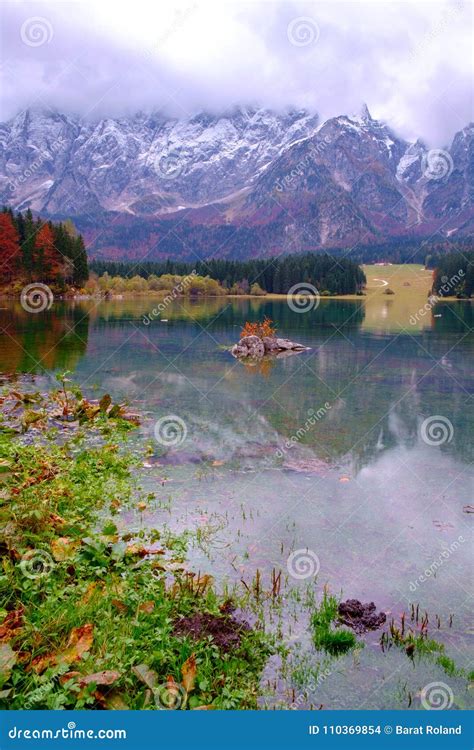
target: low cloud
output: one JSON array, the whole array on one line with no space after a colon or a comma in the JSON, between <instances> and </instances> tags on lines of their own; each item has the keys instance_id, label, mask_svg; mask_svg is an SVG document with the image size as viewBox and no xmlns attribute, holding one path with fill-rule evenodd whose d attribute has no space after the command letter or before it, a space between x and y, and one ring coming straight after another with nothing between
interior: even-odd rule
<instances>
[{"instance_id":1,"label":"low cloud","mask_svg":"<svg viewBox=\"0 0 474 750\"><path fill-rule=\"evenodd\" d=\"M436 2L260 2L195 2L191 0L165 3L81 0L77 2L3 2L1 58L3 81L1 120L8 119L26 107L48 107L93 118L128 115L140 111L160 111L180 118L202 110L219 113L237 105L256 105L280 110L295 106L319 113L322 119L345 113L357 113L365 101L374 116L390 122L396 131L408 138L420 137L438 148L448 144L454 133L474 118L470 62L471 52L472 19L470 3L459 0Z\"/></svg>"}]
</instances>

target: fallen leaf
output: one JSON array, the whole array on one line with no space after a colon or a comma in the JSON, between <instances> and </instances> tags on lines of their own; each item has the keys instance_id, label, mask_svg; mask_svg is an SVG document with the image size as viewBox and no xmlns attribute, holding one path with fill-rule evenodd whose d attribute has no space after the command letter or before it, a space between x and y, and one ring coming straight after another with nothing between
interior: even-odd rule
<instances>
[{"instance_id":1,"label":"fallen leaf","mask_svg":"<svg viewBox=\"0 0 474 750\"><path fill-rule=\"evenodd\" d=\"M104 671L87 675L82 675L78 672L71 672L67 673L61 677L61 685L74 678L81 687L93 683L100 685L111 685L121 677L120 673L112 670L106 670Z\"/></svg>"},{"instance_id":2,"label":"fallen leaf","mask_svg":"<svg viewBox=\"0 0 474 750\"><path fill-rule=\"evenodd\" d=\"M30 667L38 674L42 673L47 667L63 663L69 664L78 661L82 658L83 654L89 651L93 642L93 624L87 624L73 629L72 629L65 649L61 652L52 653L35 657L32 661Z\"/></svg>"},{"instance_id":3,"label":"fallen leaf","mask_svg":"<svg viewBox=\"0 0 474 750\"><path fill-rule=\"evenodd\" d=\"M6 616L0 626L0 643L10 641L18 635L23 625L23 615L24 609L21 607L17 609L10 611Z\"/></svg>"},{"instance_id":4,"label":"fallen leaf","mask_svg":"<svg viewBox=\"0 0 474 750\"><path fill-rule=\"evenodd\" d=\"M149 614L154 611L155 606L155 602L152 600L148 600L139 605L138 610Z\"/></svg>"},{"instance_id":5,"label":"fallen leaf","mask_svg":"<svg viewBox=\"0 0 474 750\"><path fill-rule=\"evenodd\" d=\"M223 460L213 460L211 464L214 467L219 467L225 464Z\"/></svg>"},{"instance_id":6,"label":"fallen leaf","mask_svg":"<svg viewBox=\"0 0 474 750\"><path fill-rule=\"evenodd\" d=\"M129 710L129 706L124 701L121 694L113 690L108 693L104 697L106 708L110 710Z\"/></svg>"},{"instance_id":7,"label":"fallen leaf","mask_svg":"<svg viewBox=\"0 0 474 750\"><path fill-rule=\"evenodd\" d=\"M51 542L51 548L55 561L63 561L72 558L80 546L81 542L67 537L58 537Z\"/></svg>"},{"instance_id":8,"label":"fallen leaf","mask_svg":"<svg viewBox=\"0 0 474 750\"><path fill-rule=\"evenodd\" d=\"M11 670L15 664L17 660L17 655L8 643L0 644L0 678L3 682L7 680L10 674Z\"/></svg>"},{"instance_id":9,"label":"fallen leaf","mask_svg":"<svg viewBox=\"0 0 474 750\"><path fill-rule=\"evenodd\" d=\"M102 412L106 412L112 402L111 396L108 394L104 394L100 400L99 403L99 407Z\"/></svg>"},{"instance_id":10,"label":"fallen leaf","mask_svg":"<svg viewBox=\"0 0 474 750\"><path fill-rule=\"evenodd\" d=\"M93 582L89 584L85 593L81 600L82 604L87 604L94 595L98 593L103 591L104 587L104 583L101 581L96 581L98 582Z\"/></svg>"},{"instance_id":11,"label":"fallen leaf","mask_svg":"<svg viewBox=\"0 0 474 750\"><path fill-rule=\"evenodd\" d=\"M128 606L123 602L117 599L112 599L111 602L114 607L121 612L128 612Z\"/></svg>"},{"instance_id":12,"label":"fallen leaf","mask_svg":"<svg viewBox=\"0 0 474 750\"><path fill-rule=\"evenodd\" d=\"M152 690L155 688L158 680L158 676L156 672L148 667L146 664L140 664L132 667L132 671L136 677L148 687Z\"/></svg>"},{"instance_id":13,"label":"fallen leaf","mask_svg":"<svg viewBox=\"0 0 474 750\"><path fill-rule=\"evenodd\" d=\"M208 704L210 705L203 705L192 708L191 710L216 710L216 707L212 705Z\"/></svg>"},{"instance_id":14,"label":"fallen leaf","mask_svg":"<svg viewBox=\"0 0 474 750\"><path fill-rule=\"evenodd\" d=\"M51 513L49 517L49 521L52 526L55 527L61 527L65 525L67 521L57 514L53 513Z\"/></svg>"},{"instance_id":15,"label":"fallen leaf","mask_svg":"<svg viewBox=\"0 0 474 750\"><path fill-rule=\"evenodd\" d=\"M59 682L61 686L65 685L69 681L81 676L81 673L77 671L71 671L59 677Z\"/></svg>"},{"instance_id":16,"label":"fallen leaf","mask_svg":"<svg viewBox=\"0 0 474 750\"><path fill-rule=\"evenodd\" d=\"M147 506L148 505L144 502L140 502L137 504L137 508L139 511L143 511L146 510Z\"/></svg>"},{"instance_id":17,"label":"fallen leaf","mask_svg":"<svg viewBox=\"0 0 474 750\"><path fill-rule=\"evenodd\" d=\"M192 654L184 663L181 668L182 678L183 676L182 684L185 689L188 693L193 690L197 671L195 654Z\"/></svg>"}]
</instances>

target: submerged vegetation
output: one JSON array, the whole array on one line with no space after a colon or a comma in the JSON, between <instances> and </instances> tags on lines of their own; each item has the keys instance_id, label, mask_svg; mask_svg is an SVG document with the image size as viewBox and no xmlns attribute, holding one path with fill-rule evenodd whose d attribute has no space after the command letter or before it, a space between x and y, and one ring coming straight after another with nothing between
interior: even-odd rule
<instances>
[{"instance_id":1,"label":"submerged vegetation","mask_svg":"<svg viewBox=\"0 0 474 750\"><path fill-rule=\"evenodd\" d=\"M186 536L174 536L163 529L142 529L141 514L157 500L152 494L144 497L132 479L134 465L141 459L127 445L127 434L137 421L123 405L114 405L106 394L98 403L88 401L63 375L60 387L49 396L7 388L1 400L0 445L0 522L2 531L0 593L0 705L5 708L206 709L255 708L260 674L268 652L268 642L262 631L238 619L232 601L215 593L211 576L190 572L186 567ZM120 512L127 510L126 528Z\"/></svg>"}]
</instances>

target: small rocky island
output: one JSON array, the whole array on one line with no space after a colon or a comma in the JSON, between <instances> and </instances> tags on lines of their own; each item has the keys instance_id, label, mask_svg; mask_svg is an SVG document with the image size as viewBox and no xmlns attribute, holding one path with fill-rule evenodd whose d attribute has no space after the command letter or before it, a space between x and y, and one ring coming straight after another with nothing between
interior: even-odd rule
<instances>
[{"instance_id":1,"label":"small rocky island","mask_svg":"<svg viewBox=\"0 0 474 750\"><path fill-rule=\"evenodd\" d=\"M267 336L249 335L241 338L238 344L234 345L231 350L232 355L237 358L251 357L255 358L259 358L265 355L277 355L285 353L295 353L309 350L309 348L303 345L284 338L280 338L275 336Z\"/></svg>"},{"instance_id":2,"label":"small rocky island","mask_svg":"<svg viewBox=\"0 0 474 750\"><path fill-rule=\"evenodd\" d=\"M241 331L240 337L240 341L232 347L231 352L234 357L239 358L251 358L256 359L264 357L265 355L284 356L308 350L308 347L285 338L281 338L276 335L277 330L271 319L266 316L262 322L246 322Z\"/></svg>"}]
</instances>

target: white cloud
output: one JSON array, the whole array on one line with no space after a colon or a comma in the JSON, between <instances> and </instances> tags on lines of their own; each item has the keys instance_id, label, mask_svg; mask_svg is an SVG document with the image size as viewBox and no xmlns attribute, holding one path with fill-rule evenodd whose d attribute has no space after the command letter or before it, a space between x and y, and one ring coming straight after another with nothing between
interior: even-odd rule
<instances>
[{"instance_id":1,"label":"white cloud","mask_svg":"<svg viewBox=\"0 0 474 750\"><path fill-rule=\"evenodd\" d=\"M115 116L137 110L164 110L178 116L199 110L221 110L236 104L255 104L279 109L297 105L318 112L322 118L357 111L365 100L374 116L389 120L405 137L422 137L432 145L442 146L473 117L470 61L472 52L472 7L469 1L343 2L211 2L188 0L158 3L120 0L80 0L76 2L3 2L1 10L3 19L2 61L4 76L1 119L8 118L21 108L46 105L91 116ZM45 19L46 33L44 44L30 43L20 31L31 17Z\"/></svg>"}]
</instances>

